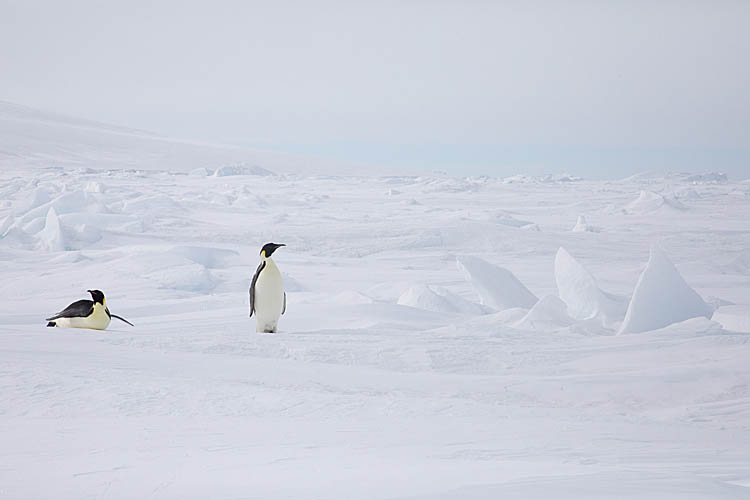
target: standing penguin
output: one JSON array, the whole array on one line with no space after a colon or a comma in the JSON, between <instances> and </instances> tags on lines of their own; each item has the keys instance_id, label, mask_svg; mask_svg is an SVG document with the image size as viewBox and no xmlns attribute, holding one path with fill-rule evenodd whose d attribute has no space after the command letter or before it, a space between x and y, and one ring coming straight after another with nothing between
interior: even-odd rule
<instances>
[{"instance_id":1,"label":"standing penguin","mask_svg":"<svg viewBox=\"0 0 750 500\"><path fill-rule=\"evenodd\" d=\"M105 298L103 293L99 290L87 290L91 295L93 300L80 300L73 303L60 312L47 319L49 327L78 328L85 328L103 330L109 326L112 316L132 326L130 322L121 317L110 313L105 303Z\"/></svg>"},{"instance_id":2,"label":"standing penguin","mask_svg":"<svg viewBox=\"0 0 750 500\"><path fill-rule=\"evenodd\" d=\"M260 252L261 261L253 277L249 291L250 317L256 314L256 332L276 333L279 317L286 311L286 300L281 273L271 257L274 252L285 244L266 243L262 248Z\"/></svg>"}]
</instances>

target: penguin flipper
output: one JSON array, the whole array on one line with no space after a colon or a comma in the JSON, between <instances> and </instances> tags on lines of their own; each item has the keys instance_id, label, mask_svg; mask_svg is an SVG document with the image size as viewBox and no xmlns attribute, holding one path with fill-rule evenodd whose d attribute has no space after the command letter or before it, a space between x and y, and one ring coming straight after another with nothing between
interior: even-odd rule
<instances>
[{"instance_id":1,"label":"penguin flipper","mask_svg":"<svg viewBox=\"0 0 750 500\"><path fill-rule=\"evenodd\" d=\"M255 287L260 273L264 268L266 264L264 260L259 265L252 279L251 286L249 290L249 294L250 312L249 317L252 317L253 313L255 312L254 307L254 303Z\"/></svg>"},{"instance_id":2,"label":"penguin flipper","mask_svg":"<svg viewBox=\"0 0 750 500\"><path fill-rule=\"evenodd\" d=\"M286 309L286 294L284 291L283 304L283 305L281 313L283 315L285 313Z\"/></svg>"},{"instance_id":3,"label":"penguin flipper","mask_svg":"<svg viewBox=\"0 0 750 500\"><path fill-rule=\"evenodd\" d=\"M71 304L61 311L49 318L46 318L46 321L52 321L56 319L62 318L85 317L89 316L93 312L94 302L91 300L82 299Z\"/></svg>"},{"instance_id":4,"label":"penguin flipper","mask_svg":"<svg viewBox=\"0 0 750 500\"><path fill-rule=\"evenodd\" d=\"M116 318L130 325L131 326L135 326L127 320L117 315L109 313L111 317Z\"/></svg>"}]
</instances>

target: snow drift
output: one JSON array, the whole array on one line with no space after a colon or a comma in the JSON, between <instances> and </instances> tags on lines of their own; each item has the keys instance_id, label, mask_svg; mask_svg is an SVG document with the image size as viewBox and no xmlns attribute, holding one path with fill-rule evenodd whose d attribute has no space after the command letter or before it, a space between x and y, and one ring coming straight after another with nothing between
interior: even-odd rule
<instances>
[{"instance_id":1,"label":"snow drift","mask_svg":"<svg viewBox=\"0 0 750 500\"><path fill-rule=\"evenodd\" d=\"M674 323L701 316L710 318L712 313L711 307L687 284L673 264L662 250L655 246L651 250L650 258L646 267L638 280L623 323L619 333L635 333L659 329Z\"/></svg>"}]
</instances>

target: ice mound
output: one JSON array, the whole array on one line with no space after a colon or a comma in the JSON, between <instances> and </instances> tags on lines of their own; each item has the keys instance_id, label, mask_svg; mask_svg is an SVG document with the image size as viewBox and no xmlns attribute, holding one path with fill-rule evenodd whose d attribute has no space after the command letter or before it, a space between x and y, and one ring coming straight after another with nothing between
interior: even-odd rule
<instances>
[{"instance_id":1,"label":"ice mound","mask_svg":"<svg viewBox=\"0 0 750 500\"><path fill-rule=\"evenodd\" d=\"M38 187L32 194L30 198L25 199L18 207L14 212L16 215L20 215L24 214L33 209L49 203L51 199L48 193L44 190Z\"/></svg>"},{"instance_id":2,"label":"ice mound","mask_svg":"<svg viewBox=\"0 0 750 500\"><path fill-rule=\"evenodd\" d=\"M501 213L496 216L495 222L502 225L519 228L533 224L532 222L524 220L518 219L510 215Z\"/></svg>"},{"instance_id":3,"label":"ice mound","mask_svg":"<svg viewBox=\"0 0 750 500\"><path fill-rule=\"evenodd\" d=\"M512 326L522 329L541 330L548 330L558 328L563 328L572 325L575 321L566 313L566 304L557 297L552 295L546 295L531 308L526 315Z\"/></svg>"},{"instance_id":4,"label":"ice mound","mask_svg":"<svg viewBox=\"0 0 750 500\"><path fill-rule=\"evenodd\" d=\"M531 308L539 299L531 292L508 270L491 264L480 258L469 256L459 256L457 260L458 269L463 272L466 278L473 286L481 298L481 304L500 310L516 307Z\"/></svg>"},{"instance_id":5,"label":"ice mound","mask_svg":"<svg viewBox=\"0 0 750 500\"><path fill-rule=\"evenodd\" d=\"M207 268L220 268L227 267L232 264L234 259L240 255L237 251L210 247L179 246L173 248L167 252L168 254L182 257L188 260L201 265Z\"/></svg>"},{"instance_id":6,"label":"ice mound","mask_svg":"<svg viewBox=\"0 0 750 500\"><path fill-rule=\"evenodd\" d=\"M687 284L673 264L662 250L655 246L651 250L650 258L645 269L638 280L623 323L619 333L635 333L658 329L687 319L702 316L710 319L712 312L712 308Z\"/></svg>"},{"instance_id":7,"label":"ice mound","mask_svg":"<svg viewBox=\"0 0 750 500\"><path fill-rule=\"evenodd\" d=\"M64 237L59 219L54 207L50 207L47 214L44 228L37 234L39 242L39 247L44 250L53 251L62 251L66 250L65 238Z\"/></svg>"},{"instance_id":8,"label":"ice mound","mask_svg":"<svg viewBox=\"0 0 750 500\"><path fill-rule=\"evenodd\" d=\"M473 303L446 289L438 286L430 285L414 285L407 290L398 298L397 304L406 306L438 312L444 312L470 314L478 315L486 312L481 305Z\"/></svg>"},{"instance_id":9,"label":"ice mound","mask_svg":"<svg viewBox=\"0 0 750 500\"><path fill-rule=\"evenodd\" d=\"M707 173L689 175L683 178L683 181L697 184L700 183L724 183L728 182L728 178L727 174L719 172L705 172Z\"/></svg>"},{"instance_id":10,"label":"ice mound","mask_svg":"<svg viewBox=\"0 0 750 500\"><path fill-rule=\"evenodd\" d=\"M228 165L217 168L212 175L215 177L235 176L242 175L247 175L268 176L275 174L271 171L256 165L252 165L248 166L244 165Z\"/></svg>"},{"instance_id":11,"label":"ice mound","mask_svg":"<svg viewBox=\"0 0 750 500\"><path fill-rule=\"evenodd\" d=\"M561 246L555 256L555 279L558 290L558 294L567 307L567 313L572 317L578 320L586 320L600 317L604 323L610 323L621 320L626 313L627 305L627 299L602 291L598 286L594 277Z\"/></svg>"},{"instance_id":12,"label":"ice mound","mask_svg":"<svg viewBox=\"0 0 750 500\"><path fill-rule=\"evenodd\" d=\"M577 219L576 225L570 230L573 232L595 232L594 228L588 225L585 216L579 215Z\"/></svg>"},{"instance_id":13,"label":"ice mound","mask_svg":"<svg viewBox=\"0 0 750 500\"><path fill-rule=\"evenodd\" d=\"M204 167L201 167L190 170L187 174L191 176L202 177L206 177L213 174L213 170L210 170Z\"/></svg>"},{"instance_id":14,"label":"ice mound","mask_svg":"<svg viewBox=\"0 0 750 500\"><path fill-rule=\"evenodd\" d=\"M718 308L713 314L711 319L721 324L724 329L737 332L750 333L750 305L731 305Z\"/></svg>"},{"instance_id":15,"label":"ice mound","mask_svg":"<svg viewBox=\"0 0 750 500\"><path fill-rule=\"evenodd\" d=\"M684 211L688 208L673 196L666 197L654 192L650 191L641 190L638 198L626 205L624 209L626 213L633 214L645 214L657 212L665 210L671 210Z\"/></svg>"},{"instance_id":16,"label":"ice mound","mask_svg":"<svg viewBox=\"0 0 750 500\"><path fill-rule=\"evenodd\" d=\"M45 217L50 208L54 208L56 213L60 215L74 213L108 213L109 211L97 194L80 191L72 191L64 194L44 204L30 210L21 217L24 222L28 222L40 217Z\"/></svg>"}]
</instances>

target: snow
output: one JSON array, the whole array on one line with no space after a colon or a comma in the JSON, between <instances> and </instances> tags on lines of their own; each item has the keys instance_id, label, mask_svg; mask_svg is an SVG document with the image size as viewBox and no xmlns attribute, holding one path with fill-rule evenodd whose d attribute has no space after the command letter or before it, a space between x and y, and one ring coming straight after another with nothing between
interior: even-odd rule
<instances>
[{"instance_id":1,"label":"snow","mask_svg":"<svg viewBox=\"0 0 750 500\"><path fill-rule=\"evenodd\" d=\"M538 299L507 269L493 265L478 257L468 256L458 256L457 261L458 268L463 272L465 277L472 285L480 297L482 304L500 310L516 307L530 308Z\"/></svg>"},{"instance_id":2,"label":"snow","mask_svg":"<svg viewBox=\"0 0 750 500\"><path fill-rule=\"evenodd\" d=\"M658 246L652 246L651 255L647 265L640 277L633 293L620 333L637 333L661 328L680 321L700 316L711 317L712 309L684 280L674 265Z\"/></svg>"},{"instance_id":3,"label":"snow","mask_svg":"<svg viewBox=\"0 0 750 500\"><path fill-rule=\"evenodd\" d=\"M0 121L0 295L0 498L264 498L388 499L603 498L750 498L750 367L748 265L750 196L731 195L748 186L731 180L692 184L689 211L664 207L638 215L622 211L642 188L667 198L683 177L654 177L607 182L569 178L456 178L444 175L399 176L335 175L308 162L271 165L256 158L230 158L226 150L16 109ZM270 241L288 244L273 255L284 277L288 306L277 335L257 335L247 313L247 291L261 245ZM137 326L114 322L106 332L45 328L44 317L87 295L88 288L103 289L110 309ZM256 164L277 174L213 176L218 167ZM601 232L571 233L571 224L582 213L604 228ZM651 244L659 243L679 266L680 274L658 248L639 278ZM638 335L614 335L624 318L623 331L645 331Z\"/></svg>"}]
</instances>

